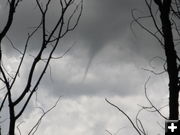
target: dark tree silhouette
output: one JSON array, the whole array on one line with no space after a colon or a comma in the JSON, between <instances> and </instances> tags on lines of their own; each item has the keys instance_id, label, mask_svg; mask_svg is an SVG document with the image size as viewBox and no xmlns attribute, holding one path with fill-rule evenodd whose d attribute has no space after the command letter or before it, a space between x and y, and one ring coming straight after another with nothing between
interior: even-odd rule
<instances>
[{"instance_id":1,"label":"dark tree silhouette","mask_svg":"<svg viewBox=\"0 0 180 135\"><path fill-rule=\"evenodd\" d=\"M142 16L143 15L138 16L135 14L137 10L132 10L132 13L133 21L130 26L133 26L134 22L140 26L140 27L146 31L158 41L164 50L165 58L159 57L154 57L164 61L164 71L158 73L152 70L146 69L145 70L149 71L156 75L159 75L163 73L167 73L168 74L169 82L169 105L168 103L169 111L169 116L168 118L164 116L160 112L162 108L167 107L167 106L162 107L158 108L152 103L147 94L146 89L146 85L148 81L145 84L145 96L151 106L147 107L141 106L142 107L137 114L135 123L122 109L121 109L117 106L108 100L106 98L106 102L107 102L118 110L125 115L132 125L133 127L139 135L144 135L148 134L145 131L144 127L141 122L137 117L142 110L146 110L151 112L155 112L159 113L162 118L165 119L174 120L178 120L179 118L179 98L180 80L179 76L180 70L180 59L178 55L178 54L180 35L179 23L180 19L180 0L144 0L148 9L149 13L148 15ZM149 21L147 22L151 22L152 25L155 29L155 31L151 31L153 30L145 24L147 19Z\"/></svg>"},{"instance_id":2,"label":"dark tree silhouette","mask_svg":"<svg viewBox=\"0 0 180 135\"><path fill-rule=\"evenodd\" d=\"M179 117L179 105L178 101L179 97L179 76L178 78L179 70L179 58L175 46L175 42L173 30L175 29L177 33L179 33L179 29L177 27L177 22L174 21L173 17L175 16L176 18L179 17L179 1L175 0L150 0L151 1L145 0L145 1L150 13L150 17L152 18L154 25L157 30L157 32L156 33L152 33L153 32L148 30L149 33L150 31L153 35L154 36L160 41L165 53L166 59L166 70L168 74L169 80L169 119L172 120L177 120ZM153 12L152 6L153 2L158 6L159 18L161 23L159 27L156 19L157 15L155 16ZM137 23L141 25L139 26L144 26L139 22ZM157 33L160 35L158 38ZM161 41L160 39L162 38L163 40Z\"/></svg>"},{"instance_id":3,"label":"dark tree silhouette","mask_svg":"<svg viewBox=\"0 0 180 135\"><path fill-rule=\"evenodd\" d=\"M179 91L180 87L179 84L180 84L179 80L180 64L180 60L177 52L178 48L179 40L179 29L178 22L180 18L179 6L180 6L179 0L145 0L147 6L149 11L149 15L141 17L136 17L132 11L132 14L134 19L136 23L157 39L160 43L161 44L165 54L165 63L164 68L168 75L169 79L169 119L172 120L177 120L179 117L179 105L178 101L179 97ZM153 24L156 29L156 31L154 32L150 30L142 23L141 22L142 19L146 19L149 18L152 20ZM154 3L157 8L157 10L152 8L154 8L153 5ZM159 24L158 20L159 18L160 22Z\"/></svg>"},{"instance_id":4,"label":"dark tree silhouette","mask_svg":"<svg viewBox=\"0 0 180 135\"><path fill-rule=\"evenodd\" d=\"M22 115L27 107L32 97L38 89L38 87L49 65L51 60L54 59L53 53L54 53L62 38L68 34L69 32L74 30L78 24L80 18L82 13L82 6L83 4L81 0L79 3L74 0L59 0L57 1L59 5L58 9L60 9L59 16L57 22L54 22L55 25L47 30L47 27L51 20L48 20L47 15L49 11L50 5L54 0L49 0L45 1L35 0L38 9L41 15L39 18L39 23L34 29L31 33L28 33L27 38L25 41L24 50L22 51L15 47L14 43L10 39L8 36L8 32L12 29L10 29L13 23L14 18L19 6L23 5L23 0L7 0L7 4L9 11L7 16L8 16L6 23L2 30L0 32L0 80L3 85L1 88L5 92L4 96L0 100L1 101L0 108L0 114L7 103L9 118L9 126L8 135L14 135L17 121ZM19 96L19 98L12 94L14 90L15 92L14 86L17 82L17 78L20 77L21 69L24 61L26 61L25 57L27 54L27 49L33 36L40 31L43 37L37 40L41 41L40 46L41 46L39 50L34 58L32 63L28 72L27 81L21 82L26 84ZM16 52L17 50L21 56L19 63L16 70L15 69L15 74L11 74L7 71L3 62L2 43L5 38L7 38ZM41 70L38 74L40 75L35 78L36 67L43 61L43 64ZM42 118L40 118L38 123L33 128L29 134L34 134L33 129L37 130L37 126L38 126ZM43 116L52 109L47 111L43 111ZM21 108L17 108L18 105ZM47 52L48 49L48 54Z\"/></svg>"},{"instance_id":5,"label":"dark tree silhouette","mask_svg":"<svg viewBox=\"0 0 180 135\"><path fill-rule=\"evenodd\" d=\"M167 65L167 71L169 78L169 119L172 120L178 120L179 114L178 107L179 109L178 97L179 99L179 88L178 69L178 65L177 63L178 57L176 52L174 43L172 30L170 18L170 12L171 8L172 0L164 0L162 1L158 0L154 0L154 1L158 6L160 12L160 16L162 27L162 34L164 41L164 48L166 57Z\"/></svg>"}]
</instances>

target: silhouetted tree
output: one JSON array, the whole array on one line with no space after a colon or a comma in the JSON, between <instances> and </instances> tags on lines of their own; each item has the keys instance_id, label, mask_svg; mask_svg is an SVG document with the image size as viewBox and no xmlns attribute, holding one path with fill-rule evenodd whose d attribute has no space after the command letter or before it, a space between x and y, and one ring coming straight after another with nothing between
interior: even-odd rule
<instances>
[{"instance_id":1,"label":"silhouetted tree","mask_svg":"<svg viewBox=\"0 0 180 135\"><path fill-rule=\"evenodd\" d=\"M179 102L180 78L179 76L180 72L180 59L178 55L178 51L180 36L180 29L179 25L180 17L180 0L144 0L148 9L149 13L148 15L142 16L143 15L138 16L135 14L137 10L132 10L133 21L132 24L135 22L143 29L146 31L156 39L160 44L164 50L165 58L159 57L155 58L159 58L164 61L164 71L158 73L152 70L146 69L147 70L157 75L159 75L162 73L166 73L168 74L169 82L169 116L168 118L162 115L160 111L160 110L165 107L158 108L152 103L147 94L146 89L146 87L148 80L145 84L145 96L151 106L147 107L141 106L142 107L137 114L135 122L120 108L108 100L106 98L106 102L107 102L118 110L125 115L132 125L133 127L139 135L144 135L148 134L146 133L143 125L138 117L139 113L143 110L146 110L152 112L158 112L163 119L176 120L180 119L179 118ZM148 20L148 23L151 22L151 27L155 28L155 31L152 31L152 29L146 25L146 20Z\"/></svg>"},{"instance_id":2,"label":"silhouetted tree","mask_svg":"<svg viewBox=\"0 0 180 135\"><path fill-rule=\"evenodd\" d=\"M179 19L179 1L175 0L145 0L147 6L149 10L150 16L157 31L156 33L151 31L144 27L142 23L140 23L136 18L136 22L139 24L159 40L165 52L166 66L165 70L167 71L169 79L169 119L172 120L177 120L179 117L179 105L178 101L179 97L179 88L180 90L179 83L180 85L179 78L179 71L180 67L179 63L179 59L175 45L175 38L179 32L179 30L177 26ZM156 12L160 13L156 15L155 15L153 10L154 10L152 6L154 2L158 8ZM161 19L160 20L160 24L158 26L158 20L157 18ZM176 20L174 19L178 19L178 21ZM172 31L176 31L176 33L174 32ZM159 36L156 35L159 34Z\"/></svg>"},{"instance_id":3,"label":"silhouetted tree","mask_svg":"<svg viewBox=\"0 0 180 135\"><path fill-rule=\"evenodd\" d=\"M15 135L15 129L17 120L21 117L27 107L32 97L37 90L40 83L49 65L51 60L54 59L53 54L58 46L61 39L65 36L71 31L75 29L78 23L82 13L82 1L78 2L74 0L61 0L55 1L59 3L58 9L61 9L58 13L58 18L57 22L54 22L54 26L50 29L49 27L47 31L48 24L51 23L47 16L50 6L53 0L49 0L45 1L35 0L41 16L39 18L39 23L34 29L31 33L28 33L24 48L23 52L16 48L14 44L8 36L8 32L12 29L10 29L13 23L14 18L19 6L23 5L23 0L7 0L7 5L9 11L7 15L8 17L5 25L0 32L0 80L4 86L0 87L5 91L5 95L1 99L0 109L0 113L1 113L7 102L8 106L9 118L9 126L8 135ZM14 86L17 82L17 78L20 77L21 70L23 62L26 61L25 57L27 54L27 49L33 36L40 31L41 33L41 38L37 40L41 41L40 46L41 46L39 50L34 58L32 63L28 72L27 81L21 83L25 83L25 87L17 98L12 92L15 91ZM19 52L21 56L18 67L13 75L8 72L3 64L2 43L5 38L9 38L8 39L15 50ZM35 72L38 65L41 64L41 60L43 63L41 70L38 74L40 75L35 77ZM37 127L42 119L43 118L39 119L39 123L35 125ZM20 108L16 108L19 104ZM35 131L31 131L30 134ZM44 116L46 113L44 111ZM47 50L49 51L47 54Z\"/></svg>"}]
</instances>

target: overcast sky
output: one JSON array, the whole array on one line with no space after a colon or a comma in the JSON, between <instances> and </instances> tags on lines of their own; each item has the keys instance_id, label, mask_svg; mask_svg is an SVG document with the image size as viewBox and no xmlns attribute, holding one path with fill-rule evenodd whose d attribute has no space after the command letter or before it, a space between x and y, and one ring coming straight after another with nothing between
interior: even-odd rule
<instances>
[{"instance_id":1,"label":"overcast sky","mask_svg":"<svg viewBox=\"0 0 180 135\"><path fill-rule=\"evenodd\" d=\"M42 82L38 92L38 105L47 108L53 105L59 96L63 96L56 108L45 117L42 122L37 133L39 135L108 135L107 129L114 135L129 134L136 134L129 122L120 112L104 101L106 97L121 108L134 119L137 111L141 108L137 105L148 105L144 95L144 84L148 77L151 76L148 86L148 92L151 99L158 107L167 104L168 100L167 95L167 78L166 74L159 76L155 76L141 69L146 68L152 69L149 65L149 61L156 56L164 56L163 51L158 43L152 37L142 30L136 25L133 26L136 37L130 29L130 24L132 20L131 9L139 9L141 14L146 14L147 10L143 0L84 0L84 4L83 13L79 25L75 30L60 42L64 45L56 50L55 55L59 56L73 44L74 45L70 52L61 59L51 61L51 76L48 70ZM24 44L24 39L31 27L35 26L39 20L39 14L35 4L35 0L24 0L20 4L16 12L15 19L11 30L8 34L18 48L22 49ZM164 134L163 129L157 123L164 126L164 122L158 114L144 112L140 117L150 135ZM17 65L19 58L7 41L3 42L3 50L5 62L9 71L13 73L13 65ZM40 115L41 111L37 109L32 110L28 109L19 122L24 121L20 128L23 134L27 133L29 129ZM1 0L0 5L0 15L2 22L0 28L1 30L3 26L3 20L6 20L7 9L5 0ZM58 15L56 9L59 7L55 4L51 6L51 11L49 17L51 25ZM32 43L28 50L30 54L34 54L38 49L38 37ZM156 60L151 63L156 71L161 71L163 62L159 60ZM31 56L27 57L21 76L25 78L28 65L31 61ZM19 79L16 88L23 87L23 79ZM32 101L30 108L37 103ZM162 112L167 115L167 111ZM37 71L42 68L40 66Z\"/></svg>"}]
</instances>

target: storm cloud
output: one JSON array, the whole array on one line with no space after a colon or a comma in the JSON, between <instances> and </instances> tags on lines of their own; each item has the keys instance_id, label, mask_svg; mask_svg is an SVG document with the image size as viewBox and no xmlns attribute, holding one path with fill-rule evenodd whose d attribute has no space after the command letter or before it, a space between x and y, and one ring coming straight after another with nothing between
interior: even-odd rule
<instances>
[{"instance_id":1,"label":"storm cloud","mask_svg":"<svg viewBox=\"0 0 180 135\"><path fill-rule=\"evenodd\" d=\"M136 33L136 37L132 32L130 26L132 20L131 9L138 9L145 12L141 14L148 14L147 9L143 0L84 0L83 14L76 30L69 34L60 42L61 46L55 52L54 56L61 56L69 47L73 46L69 52L63 58L56 60L52 60L48 69L39 87L38 99L40 106L47 108L52 105L59 96L63 96L63 98L55 111L48 115L44 122L39 129L38 134L49 135L49 134L56 135L60 134L65 135L69 134L82 135L86 134L90 135L105 134L107 129L109 131L130 134L134 133L129 123L124 118L120 117L118 111L112 109L103 99L107 97L122 107L134 118L135 112L139 109L136 105L144 102L144 83L148 77L152 74L141 69L144 68L153 68L148 66L151 59L156 56L164 56L163 50L157 41L135 24L133 28ZM40 15L34 0L23 0L20 4L17 10L11 31L7 35L14 42L15 46L21 50L23 49L27 33L32 31L33 27L37 25L40 21ZM165 89L167 89L167 76L164 75L157 78L153 76L148 87L152 100L160 106L161 105L167 103L167 95ZM33 58L31 55L35 55L40 46L41 32L38 32L32 40L28 50L25 63L21 71L20 78L15 88L23 87L26 80L28 70ZM20 55L13 50L8 40L4 40L2 48L5 59L3 63L7 64L8 71L13 74L14 68L18 63ZM38 118L41 113L38 111L32 111L28 110L22 120L26 122L22 126L22 133L27 133L26 127L33 125L32 119ZM52 27L58 16L57 3L52 4L47 20L49 29ZM5 0L0 1L0 18L2 23L0 29L2 29L7 17L7 8ZM155 70L160 71L162 68L163 61L158 60L151 63ZM152 131L150 124L152 123L144 124L150 127L152 134L157 133L162 133L163 131L156 130ZM155 99L162 94L162 104ZM141 118L147 120L148 113ZM40 65L36 70L37 74L41 69ZM156 115L152 115L152 119L158 119ZM30 107L33 108L33 100ZM17 91L17 96L20 90Z\"/></svg>"}]
</instances>

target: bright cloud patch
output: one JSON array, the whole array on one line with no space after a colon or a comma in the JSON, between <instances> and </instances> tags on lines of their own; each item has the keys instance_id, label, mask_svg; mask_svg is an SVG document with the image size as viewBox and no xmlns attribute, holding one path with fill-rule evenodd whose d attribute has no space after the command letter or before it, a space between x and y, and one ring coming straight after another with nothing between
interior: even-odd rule
<instances>
[{"instance_id":1,"label":"bright cloud patch","mask_svg":"<svg viewBox=\"0 0 180 135\"><path fill-rule=\"evenodd\" d=\"M49 134L55 135L60 134L64 135L69 134L84 135L82 134L92 135L103 134L107 134L107 130L112 133L123 134L135 134L135 131L132 126L123 114L116 109L111 106L106 102L105 102L104 98L98 97L93 97L82 96L72 99L66 99L62 98L57 107L53 110L43 119L41 124L36 134L50 135ZM140 107L137 106L138 102L140 104L145 101L142 97L138 96L132 96L124 98L118 96L115 96L108 99L117 105L122 109L134 119L136 113ZM144 111L140 117L146 129L150 131L151 135L152 134L164 133L163 132L156 122L158 122L163 125L163 121L157 115L151 114L151 117L149 117L149 113L145 112ZM37 121L37 119L41 113L37 110L31 113L25 118L23 119L24 123L20 126L23 134L27 133L29 128L33 126L33 121ZM43 95L42 99L43 101L48 100L52 104L55 100L45 94L40 94ZM46 106L45 104L43 108L47 108L47 106L51 106L49 102ZM149 126L153 124L155 126Z\"/></svg>"}]
</instances>

